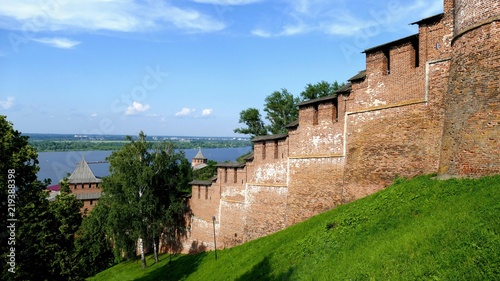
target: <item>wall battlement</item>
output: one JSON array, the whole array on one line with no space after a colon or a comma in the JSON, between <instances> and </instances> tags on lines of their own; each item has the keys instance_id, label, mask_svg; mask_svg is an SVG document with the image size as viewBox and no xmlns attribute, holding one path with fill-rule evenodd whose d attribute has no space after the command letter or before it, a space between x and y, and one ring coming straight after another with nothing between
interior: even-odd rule
<instances>
[{"instance_id":1,"label":"wall battlement","mask_svg":"<svg viewBox=\"0 0 500 281\"><path fill-rule=\"evenodd\" d=\"M352 201L373 193L392 183L396 175L406 177L434 173L475 177L500 173L500 129L500 84L500 4L495 0L444 0L444 13L416 22L420 33L366 50L366 69L351 78L348 85L332 96L299 103L299 120L288 126L288 134L253 138L254 151L244 164L224 163L219 165L217 179L212 182L192 181L193 191L191 202L193 214L189 236L185 243L185 252L192 245L204 245L203 249L213 249L213 233L212 216L216 217L215 227L218 247L230 247L275 232L344 203Z\"/></svg>"}]
</instances>

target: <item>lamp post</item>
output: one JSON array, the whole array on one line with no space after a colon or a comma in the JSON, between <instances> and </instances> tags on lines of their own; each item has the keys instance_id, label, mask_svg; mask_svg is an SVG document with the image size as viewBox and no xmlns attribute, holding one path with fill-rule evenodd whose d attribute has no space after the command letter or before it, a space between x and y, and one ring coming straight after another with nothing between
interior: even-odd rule
<instances>
[{"instance_id":1,"label":"lamp post","mask_svg":"<svg viewBox=\"0 0 500 281\"><path fill-rule=\"evenodd\" d=\"M217 254L216 239L215 224L215 220L216 220L215 216L212 216L213 223L214 237L214 245L215 255L215 259L217 259Z\"/></svg>"}]
</instances>

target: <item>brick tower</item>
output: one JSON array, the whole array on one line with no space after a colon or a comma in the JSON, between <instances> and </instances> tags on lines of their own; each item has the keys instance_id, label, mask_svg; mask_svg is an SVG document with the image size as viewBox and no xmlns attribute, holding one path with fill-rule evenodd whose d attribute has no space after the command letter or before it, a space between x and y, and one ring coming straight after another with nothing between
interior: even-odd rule
<instances>
[{"instance_id":1,"label":"brick tower","mask_svg":"<svg viewBox=\"0 0 500 281\"><path fill-rule=\"evenodd\" d=\"M453 13L454 23L454 31L452 41L451 65L448 90L445 94L445 120L439 171L440 175L465 176L474 176L488 175L500 173L500 36L500 0L445 0L445 12Z\"/></svg>"},{"instance_id":2,"label":"brick tower","mask_svg":"<svg viewBox=\"0 0 500 281\"><path fill-rule=\"evenodd\" d=\"M196 170L196 169L200 169L206 167L208 159L204 156L201 150L201 147L200 147L198 152L192 160L192 168Z\"/></svg>"}]
</instances>

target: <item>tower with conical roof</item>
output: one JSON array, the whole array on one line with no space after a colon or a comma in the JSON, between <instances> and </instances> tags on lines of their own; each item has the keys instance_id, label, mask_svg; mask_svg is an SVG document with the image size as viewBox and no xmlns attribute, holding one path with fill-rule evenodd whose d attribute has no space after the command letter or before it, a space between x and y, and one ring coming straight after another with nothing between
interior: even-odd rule
<instances>
[{"instance_id":1,"label":"tower with conical roof","mask_svg":"<svg viewBox=\"0 0 500 281\"><path fill-rule=\"evenodd\" d=\"M198 152L192 160L192 168L195 169L199 169L205 167L206 167L208 159L204 156L200 147Z\"/></svg>"},{"instance_id":2,"label":"tower with conical roof","mask_svg":"<svg viewBox=\"0 0 500 281\"><path fill-rule=\"evenodd\" d=\"M84 204L81 210L83 214L83 212L92 210L98 201L101 195L101 191L100 187L101 179L95 176L88 164L82 155L82 160L78 164L74 171L68 179L69 183L69 187L71 191L77 198L79 200L83 201Z\"/></svg>"}]
</instances>

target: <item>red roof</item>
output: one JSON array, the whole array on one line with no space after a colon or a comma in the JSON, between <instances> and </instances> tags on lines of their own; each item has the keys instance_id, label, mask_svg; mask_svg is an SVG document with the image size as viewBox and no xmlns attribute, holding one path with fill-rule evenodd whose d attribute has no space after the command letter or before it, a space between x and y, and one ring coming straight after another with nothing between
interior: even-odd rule
<instances>
[{"instance_id":1,"label":"red roof","mask_svg":"<svg viewBox=\"0 0 500 281\"><path fill-rule=\"evenodd\" d=\"M54 191L60 191L60 185L58 184L56 185L54 185L47 187L47 190Z\"/></svg>"}]
</instances>

